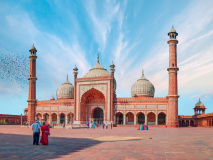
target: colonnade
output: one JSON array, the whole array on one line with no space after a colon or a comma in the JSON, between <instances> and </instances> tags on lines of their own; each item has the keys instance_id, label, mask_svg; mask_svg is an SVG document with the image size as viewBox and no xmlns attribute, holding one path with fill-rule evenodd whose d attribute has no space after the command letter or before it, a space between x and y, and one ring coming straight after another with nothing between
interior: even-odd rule
<instances>
[{"instance_id":1,"label":"colonnade","mask_svg":"<svg viewBox=\"0 0 213 160\"><path fill-rule=\"evenodd\" d=\"M166 123L166 114L162 112L157 115L156 115L152 112L151 112L147 114L141 113L141 112L135 115L133 113L129 112L128 113L124 115L120 112L118 112L115 117L116 119L116 124L121 124L125 125L129 124L136 125L139 123L143 123L147 124L148 123L150 125L165 125Z\"/></svg>"},{"instance_id":2,"label":"colonnade","mask_svg":"<svg viewBox=\"0 0 213 160\"><path fill-rule=\"evenodd\" d=\"M74 120L74 118L73 113L66 114L62 113L60 114L52 113L50 116L48 113L42 114L38 113L36 116L39 120L40 122L44 121L50 124L63 124L65 121L65 124L72 124Z\"/></svg>"}]
</instances>

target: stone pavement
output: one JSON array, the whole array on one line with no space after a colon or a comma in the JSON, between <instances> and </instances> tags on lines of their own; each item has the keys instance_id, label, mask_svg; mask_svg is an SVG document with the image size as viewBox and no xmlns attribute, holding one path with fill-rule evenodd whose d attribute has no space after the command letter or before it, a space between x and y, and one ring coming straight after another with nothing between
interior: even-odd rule
<instances>
[{"instance_id":1,"label":"stone pavement","mask_svg":"<svg viewBox=\"0 0 213 160\"><path fill-rule=\"evenodd\" d=\"M10 159L30 160L31 159L56 159L89 160L100 160L105 159L120 160L132 160L139 159L152 160L154 159L159 160L163 159L180 160L194 160L213 159L213 128L151 128L147 131L139 131L134 127L117 127L108 130L100 128L96 129L50 129L51 134L49 138L49 146L43 146L42 145L36 146L32 145L32 132L31 128L25 128L18 126L8 126L0 125L0 158L5 160Z\"/></svg>"}]
</instances>

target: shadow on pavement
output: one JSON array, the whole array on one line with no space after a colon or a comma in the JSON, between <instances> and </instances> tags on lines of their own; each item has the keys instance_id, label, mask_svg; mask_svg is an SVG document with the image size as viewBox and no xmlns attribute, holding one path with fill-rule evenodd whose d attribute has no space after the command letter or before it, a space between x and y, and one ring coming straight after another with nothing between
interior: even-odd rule
<instances>
[{"instance_id":1,"label":"shadow on pavement","mask_svg":"<svg viewBox=\"0 0 213 160\"><path fill-rule=\"evenodd\" d=\"M32 144L33 140L33 137L29 135L8 134L4 134L0 133L0 159L23 159L21 160L28 159L45 159L58 158L63 155L65 155L85 149L98 144L103 143L100 141L83 138L73 138L53 137L49 136L49 144L48 146L38 145L37 146Z\"/></svg>"}]
</instances>

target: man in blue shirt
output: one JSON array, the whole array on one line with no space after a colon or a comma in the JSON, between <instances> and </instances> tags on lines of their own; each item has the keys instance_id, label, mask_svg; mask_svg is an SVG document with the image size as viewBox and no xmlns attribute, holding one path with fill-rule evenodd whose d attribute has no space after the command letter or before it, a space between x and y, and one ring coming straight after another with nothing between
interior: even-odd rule
<instances>
[{"instance_id":1,"label":"man in blue shirt","mask_svg":"<svg viewBox=\"0 0 213 160\"><path fill-rule=\"evenodd\" d=\"M40 125L37 123L40 121L36 120L35 119L35 123L32 124L33 136L33 145L36 145L34 144L39 145L38 143L39 141Z\"/></svg>"}]
</instances>

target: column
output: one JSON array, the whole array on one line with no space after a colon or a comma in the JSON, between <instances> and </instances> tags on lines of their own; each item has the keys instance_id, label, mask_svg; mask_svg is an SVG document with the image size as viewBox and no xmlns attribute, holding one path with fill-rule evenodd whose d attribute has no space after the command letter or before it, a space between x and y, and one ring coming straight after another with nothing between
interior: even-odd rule
<instances>
[{"instance_id":1,"label":"column","mask_svg":"<svg viewBox=\"0 0 213 160\"><path fill-rule=\"evenodd\" d=\"M136 118L138 117L134 116L134 125L136 125Z\"/></svg>"},{"instance_id":2,"label":"column","mask_svg":"<svg viewBox=\"0 0 213 160\"><path fill-rule=\"evenodd\" d=\"M52 116L50 114L49 119L49 123L51 126L52 122Z\"/></svg>"},{"instance_id":3,"label":"column","mask_svg":"<svg viewBox=\"0 0 213 160\"><path fill-rule=\"evenodd\" d=\"M61 116L57 115L57 124L60 124L60 117Z\"/></svg>"},{"instance_id":4,"label":"column","mask_svg":"<svg viewBox=\"0 0 213 160\"><path fill-rule=\"evenodd\" d=\"M21 126L22 124L22 113L21 115Z\"/></svg>"},{"instance_id":5,"label":"column","mask_svg":"<svg viewBox=\"0 0 213 160\"><path fill-rule=\"evenodd\" d=\"M156 120L156 125L158 125L158 115L155 116Z\"/></svg>"},{"instance_id":6,"label":"column","mask_svg":"<svg viewBox=\"0 0 213 160\"><path fill-rule=\"evenodd\" d=\"M68 124L68 116L66 114L65 119L65 124Z\"/></svg>"},{"instance_id":7,"label":"column","mask_svg":"<svg viewBox=\"0 0 213 160\"><path fill-rule=\"evenodd\" d=\"M70 112L70 124L74 123L73 122L72 112L71 114Z\"/></svg>"},{"instance_id":8,"label":"column","mask_svg":"<svg viewBox=\"0 0 213 160\"><path fill-rule=\"evenodd\" d=\"M126 116L124 114L123 119L123 125L126 125Z\"/></svg>"},{"instance_id":9,"label":"column","mask_svg":"<svg viewBox=\"0 0 213 160\"><path fill-rule=\"evenodd\" d=\"M145 124L147 124L147 114L145 114Z\"/></svg>"},{"instance_id":10,"label":"column","mask_svg":"<svg viewBox=\"0 0 213 160\"><path fill-rule=\"evenodd\" d=\"M189 120L189 126L190 128L190 124L191 120Z\"/></svg>"},{"instance_id":11,"label":"column","mask_svg":"<svg viewBox=\"0 0 213 160\"><path fill-rule=\"evenodd\" d=\"M114 116L114 124L116 124L116 116Z\"/></svg>"}]
</instances>

